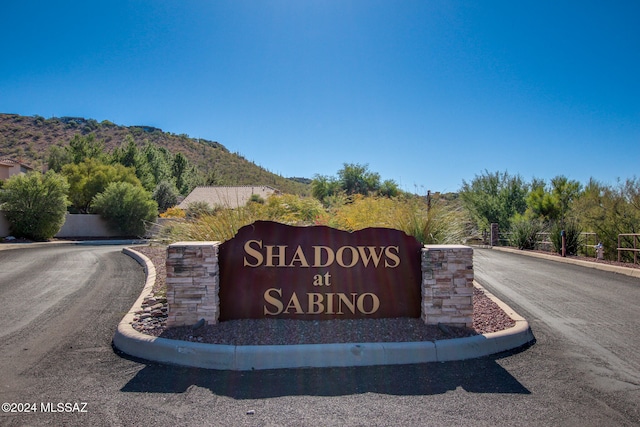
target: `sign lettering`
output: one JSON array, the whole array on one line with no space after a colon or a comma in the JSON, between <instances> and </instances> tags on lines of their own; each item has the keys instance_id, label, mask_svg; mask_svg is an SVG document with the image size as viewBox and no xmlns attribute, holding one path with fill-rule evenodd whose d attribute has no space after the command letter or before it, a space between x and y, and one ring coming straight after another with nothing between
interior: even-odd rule
<instances>
[{"instance_id":1,"label":"sign lettering","mask_svg":"<svg viewBox=\"0 0 640 427\"><path fill-rule=\"evenodd\" d=\"M346 318L419 317L421 296L420 245L415 239L398 230L379 228L372 228L350 233L322 226L310 227L295 227L267 221L258 221L239 230L236 236L220 246L220 321L247 318L287 318L307 320Z\"/></svg>"}]
</instances>

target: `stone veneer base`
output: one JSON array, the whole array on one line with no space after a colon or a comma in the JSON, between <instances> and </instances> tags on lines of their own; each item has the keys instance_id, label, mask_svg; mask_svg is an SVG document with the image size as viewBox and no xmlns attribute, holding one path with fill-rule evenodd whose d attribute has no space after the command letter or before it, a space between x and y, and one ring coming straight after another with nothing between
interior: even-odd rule
<instances>
[{"instance_id":1,"label":"stone veneer base","mask_svg":"<svg viewBox=\"0 0 640 427\"><path fill-rule=\"evenodd\" d=\"M177 326L192 325L202 320L207 324L217 324L220 312L219 301L219 277L218 254L220 242L180 242L169 245L167 252L167 274L168 326ZM467 246L457 245L425 245L421 253L422 285L422 299L421 316L425 324L472 327L473 318L473 249Z\"/></svg>"}]
</instances>

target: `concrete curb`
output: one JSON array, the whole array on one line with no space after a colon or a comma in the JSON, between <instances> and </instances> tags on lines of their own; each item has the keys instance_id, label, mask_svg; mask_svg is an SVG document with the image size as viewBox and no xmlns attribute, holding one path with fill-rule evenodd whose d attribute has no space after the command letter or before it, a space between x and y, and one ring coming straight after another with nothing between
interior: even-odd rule
<instances>
[{"instance_id":1,"label":"concrete curb","mask_svg":"<svg viewBox=\"0 0 640 427\"><path fill-rule=\"evenodd\" d=\"M612 265L575 259L545 254L537 252L533 252L511 248L503 247L494 247L489 248L495 250L533 257L585 267L612 272L633 277L640 278L640 269Z\"/></svg>"},{"instance_id":2,"label":"concrete curb","mask_svg":"<svg viewBox=\"0 0 640 427\"><path fill-rule=\"evenodd\" d=\"M71 244L75 244L77 242L67 241L57 241L55 242L42 242L20 243L0 243L0 251L16 249L30 248L46 246L62 246Z\"/></svg>"},{"instance_id":3,"label":"concrete curb","mask_svg":"<svg viewBox=\"0 0 640 427\"><path fill-rule=\"evenodd\" d=\"M132 249L124 248L123 252L132 257L145 267L147 278L144 288L140 296L119 324L113 339L115 347L129 355L152 361L178 365L221 370L255 370L293 368L362 366L408 364L462 360L480 357L521 347L533 341L534 337L526 320L475 282L474 286L480 288L508 314L517 322L515 326L503 331L469 337L429 342L359 343L251 346L237 346L197 343L154 337L137 332L132 326L135 311L139 310L144 299L151 291L155 282L155 268L148 258Z\"/></svg>"},{"instance_id":4,"label":"concrete curb","mask_svg":"<svg viewBox=\"0 0 640 427\"><path fill-rule=\"evenodd\" d=\"M150 240L142 239L121 239L117 240L63 240L48 242L13 243L0 243L0 251L6 250L27 248L40 247L44 246L51 247L73 245L99 246L108 245L140 245L147 244Z\"/></svg>"}]
</instances>

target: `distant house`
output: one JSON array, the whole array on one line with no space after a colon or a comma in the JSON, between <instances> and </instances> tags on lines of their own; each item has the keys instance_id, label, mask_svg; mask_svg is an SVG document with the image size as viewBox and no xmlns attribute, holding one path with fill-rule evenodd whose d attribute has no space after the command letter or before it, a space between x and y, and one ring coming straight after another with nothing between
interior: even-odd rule
<instances>
[{"instance_id":1,"label":"distant house","mask_svg":"<svg viewBox=\"0 0 640 427\"><path fill-rule=\"evenodd\" d=\"M263 199L265 199L274 194L280 194L280 191L268 186L198 186L177 206L185 211L192 202L206 202L212 207L218 207L235 208L246 205L253 195L256 195Z\"/></svg>"},{"instance_id":2,"label":"distant house","mask_svg":"<svg viewBox=\"0 0 640 427\"><path fill-rule=\"evenodd\" d=\"M7 158L0 158L0 180L4 181L15 175L28 173L34 169L30 167L15 160Z\"/></svg>"}]
</instances>

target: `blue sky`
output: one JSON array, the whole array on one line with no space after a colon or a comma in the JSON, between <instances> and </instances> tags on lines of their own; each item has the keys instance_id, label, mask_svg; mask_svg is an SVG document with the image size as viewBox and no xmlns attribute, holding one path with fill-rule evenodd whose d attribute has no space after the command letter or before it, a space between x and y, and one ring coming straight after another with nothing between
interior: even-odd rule
<instances>
[{"instance_id":1,"label":"blue sky","mask_svg":"<svg viewBox=\"0 0 640 427\"><path fill-rule=\"evenodd\" d=\"M0 14L0 38L4 40L0 72L0 112L49 117L78 116L125 125L151 125L169 132L217 141L271 171L286 176L335 175L344 163L366 164L383 179L393 179L405 190L426 194L426 190L452 192L486 170L519 174L527 181L534 177L546 179L562 174L585 184L591 177L608 184L640 174L640 1L452 1L300 0L290 1L138 0L45 2L25 0L5 3Z\"/></svg>"}]
</instances>

